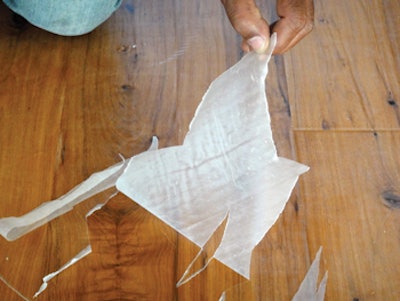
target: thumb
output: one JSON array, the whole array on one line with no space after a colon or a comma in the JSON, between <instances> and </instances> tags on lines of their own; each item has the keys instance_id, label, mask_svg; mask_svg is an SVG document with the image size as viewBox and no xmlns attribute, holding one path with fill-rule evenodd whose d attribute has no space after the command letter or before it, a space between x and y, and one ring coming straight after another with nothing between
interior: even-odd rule
<instances>
[{"instance_id":1,"label":"thumb","mask_svg":"<svg viewBox=\"0 0 400 301\"><path fill-rule=\"evenodd\" d=\"M242 47L244 51L248 51L253 50L259 53L265 52L268 46L269 42L270 33L268 24L262 16L254 1L255 0L221 0L230 21L233 27L243 38Z\"/></svg>"}]
</instances>

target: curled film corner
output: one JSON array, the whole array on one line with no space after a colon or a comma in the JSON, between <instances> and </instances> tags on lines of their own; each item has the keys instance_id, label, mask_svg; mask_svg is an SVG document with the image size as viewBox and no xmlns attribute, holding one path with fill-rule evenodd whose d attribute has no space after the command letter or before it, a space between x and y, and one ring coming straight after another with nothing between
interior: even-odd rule
<instances>
[{"instance_id":1,"label":"curled film corner","mask_svg":"<svg viewBox=\"0 0 400 301\"><path fill-rule=\"evenodd\" d=\"M8 240L15 239L70 210L77 204L91 196L115 185L118 190L159 218L200 247L203 252L217 229L223 231L221 239L209 255L209 259L216 259L244 277L249 278L252 251L279 217L284 208L299 175L307 171L309 167L278 156L273 140L265 91L265 80L268 70L268 64L273 48L276 43L276 35L272 35L268 53L264 55L250 53L212 82L198 108L182 145L159 149L154 147L123 162L95 174L60 199L48 202L21 217L0 218L0 234ZM178 284L182 284L206 267L207 263L199 271L192 271L190 266Z\"/></svg>"}]
</instances>

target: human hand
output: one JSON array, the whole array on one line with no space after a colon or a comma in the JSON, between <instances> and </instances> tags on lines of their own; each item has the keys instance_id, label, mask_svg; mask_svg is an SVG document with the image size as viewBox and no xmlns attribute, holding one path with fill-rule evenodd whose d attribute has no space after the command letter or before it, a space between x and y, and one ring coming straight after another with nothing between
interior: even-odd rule
<instances>
[{"instance_id":1,"label":"human hand","mask_svg":"<svg viewBox=\"0 0 400 301\"><path fill-rule=\"evenodd\" d=\"M235 30L243 37L242 48L245 51L253 50L259 53L265 52L268 46L271 32L276 32L278 37L276 46L274 50L274 54L282 54L294 46L305 36L312 30L313 26L314 11L313 0L277 0L277 13L280 19L271 25L263 18L254 1L255 0L221 0L230 21Z\"/></svg>"}]
</instances>

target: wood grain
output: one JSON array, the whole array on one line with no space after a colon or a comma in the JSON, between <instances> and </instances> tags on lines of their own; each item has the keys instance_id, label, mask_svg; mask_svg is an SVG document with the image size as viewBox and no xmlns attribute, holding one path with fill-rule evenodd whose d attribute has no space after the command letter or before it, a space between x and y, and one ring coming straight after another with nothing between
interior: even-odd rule
<instances>
[{"instance_id":1,"label":"wood grain","mask_svg":"<svg viewBox=\"0 0 400 301\"><path fill-rule=\"evenodd\" d=\"M227 300L290 300L297 290L319 246L323 246L321 269L329 271L326 300L396 300L400 298L399 242L400 162L399 148L400 46L400 4L396 1L330 1L316 1L315 29L306 39L284 56L273 56L267 81L267 92L274 136L280 155L310 165L312 169L301 178L280 218L253 253L250 281L244 279L217 261L213 261L205 271L178 289L176 283L199 250L196 246L126 197L111 189L79 205L72 211L14 242L0 241L0 275L30 300L42 282L43 276L57 269L90 243L93 252L50 281L47 289L36 300L217 300L225 290ZM93 173L131 156L147 149L154 134L159 138L161 147L181 144L195 110L210 82L241 58L240 40L231 27L218 1L127 0L109 20L91 33L80 37L62 37L45 32L14 16L4 5L0 4L0 186L2 192L0 216L20 215L51 199L57 198ZM0 280L1 300L15 301L23 299ZM276 20L275 1L266 1L260 4L265 15L270 21ZM105 206L86 219L86 213L97 204L108 202Z\"/></svg>"},{"instance_id":2,"label":"wood grain","mask_svg":"<svg viewBox=\"0 0 400 301\"><path fill-rule=\"evenodd\" d=\"M355 131L353 132L302 132L296 133L296 145L301 145L302 151L299 155L300 160L310 165L313 171L304 176L301 185L301 209L305 211L307 238L310 249L316 251L321 244L324 248L324 267L329 270L329 284L327 290L327 300L396 300L400 295L400 260L397 255L400 250L399 232L400 228L400 212L388 204L388 191L399 196L400 178L400 161L398 149L400 141L399 132L380 132L376 134Z\"/></svg>"},{"instance_id":3,"label":"wood grain","mask_svg":"<svg viewBox=\"0 0 400 301\"><path fill-rule=\"evenodd\" d=\"M398 1L371 1L367 2L353 1L316 1L315 29L305 41L286 56L287 77L290 84L289 93L289 98L295 112L293 123L296 128L303 129L400 129L399 108L390 102L400 97L399 79L400 62L398 53L400 36L398 29L400 25L400 21L396 12L400 10Z\"/></svg>"}]
</instances>

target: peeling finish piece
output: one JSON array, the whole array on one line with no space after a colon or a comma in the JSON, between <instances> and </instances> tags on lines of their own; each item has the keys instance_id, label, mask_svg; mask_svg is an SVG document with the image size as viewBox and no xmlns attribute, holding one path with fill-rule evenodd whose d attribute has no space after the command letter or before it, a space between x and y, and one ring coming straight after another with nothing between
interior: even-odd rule
<instances>
[{"instance_id":1,"label":"peeling finish piece","mask_svg":"<svg viewBox=\"0 0 400 301\"><path fill-rule=\"evenodd\" d=\"M320 258L322 250L321 246L312 264L304 279L299 288L299 289L291 301L323 301L324 299L327 281L328 276L328 272L325 273L323 278L320 283L320 284L317 290L317 285L319 272Z\"/></svg>"},{"instance_id":2,"label":"peeling finish piece","mask_svg":"<svg viewBox=\"0 0 400 301\"><path fill-rule=\"evenodd\" d=\"M208 242L224 219L228 216L224 234L220 243L212 257L218 260L244 277L249 278L252 249L258 244L282 212L299 175L307 171L308 167L293 161L278 157L272 136L265 92L265 79L268 69L268 64L276 39L275 35L271 40L271 45L268 55L247 54L242 60L224 73L212 83L199 106L182 145L140 154L132 158L123 174L117 181L117 189L162 220L201 248Z\"/></svg>"},{"instance_id":3,"label":"peeling finish piece","mask_svg":"<svg viewBox=\"0 0 400 301\"><path fill-rule=\"evenodd\" d=\"M291 301L323 301L324 299L328 276L328 272L325 273L323 278L320 283L320 284L317 290L317 285L319 273L320 258L322 250L322 247L320 247L310 267L297 292ZM226 301L226 290L221 295L218 301Z\"/></svg>"},{"instance_id":4,"label":"peeling finish piece","mask_svg":"<svg viewBox=\"0 0 400 301\"><path fill-rule=\"evenodd\" d=\"M214 232L212 236L209 240L201 249L186 269L184 273L177 283L176 286L178 287L186 283L206 269L208 265L214 257L215 252L220 244L226 229L227 222L229 218L229 214L222 220L222 222L217 228Z\"/></svg>"},{"instance_id":5,"label":"peeling finish piece","mask_svg":"<svg viewBox=\"0 0 400 301\"><path fill-rule=\"evenodd\" d=\"M43 283L39 289L34 295L33 298L37 298L47 287L49 281L53 278L72 265L83 258L88 255L92 252L91 246L89 244L87 247L80 252L78 254L65 264L59 269L58 270L43 277Z\"/></svg>"},{"instance_id":6,"label":"peeling finish piece","mask_svg":"<svg viewBox=\"0 0 400 301\"><path fill-rule=\"evenodd\" d=\"M65 195L56 200L46 202L23 216L17 217L8 217L0 219L0 234L9 241L13 241L35 229L43 225L61 215L64 214L73 209L74 206L87 199L105 190L114 186L117 179L123 171L127 163L125 161L112 166L105 170L93 174L86 180Z\"/></svg>"},{"instance_id":7,"label":"peeling finish piece","mask_svg":"<svg viewBox=\"0 0 400 301\"><path fill-rule=\"evenodd\" d=\"M157 139L153 139L152 147L148 151L133 157L126 161L94 174L70 192L58 199L44 204L23 216L0 219L0 234L9 240L13 240L70 210L77 204L92 196L113 186L165 222L204 250L209 242L213 239L218 228L222 227L223 232L217 246L209 255L210 260L215 258L244 277L249 278L251 255L253 250L277 219L284 208L299 175L307 171L308 167L293 161L278 157L272 136L265 90L265 80L268 70L268 64L273 48L276 43L276 35L272 35L268 54L262 55L249 53L239 62L215 80L210 86L197 110L183 145L161 149L157 149ZM76 261L74 257L66 266L44 278L44 289L48 280ZM208 260L202 268L190 275L185 274L183 278L189 279L207 266Z\"/></svg>"}]
</instances>

